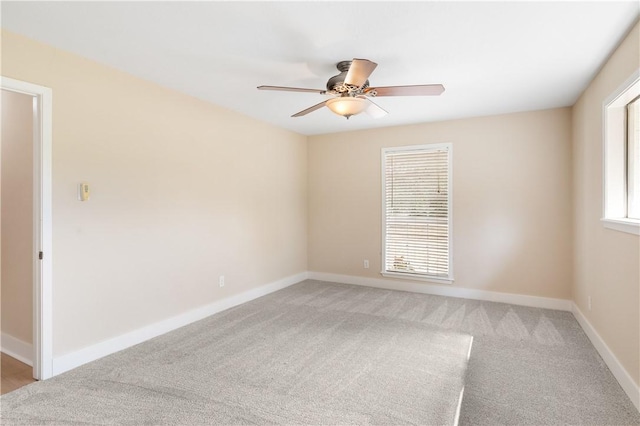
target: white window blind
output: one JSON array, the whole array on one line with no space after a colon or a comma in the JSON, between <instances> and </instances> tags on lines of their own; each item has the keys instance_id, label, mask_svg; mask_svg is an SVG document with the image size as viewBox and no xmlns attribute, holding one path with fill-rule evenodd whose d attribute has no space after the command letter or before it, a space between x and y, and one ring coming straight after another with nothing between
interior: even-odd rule
<instances>
[{"instance_id":1,"label":"white window blind","mask_svg":"<svg viewBox=\"0 0 640 426\"><path fill-rule=\"evenodd\" d=\"M451 280L450 232L451 156L451 146L447 144L439 145L383 149L383 182L384 252L383 257L384 273L399 274L412 278L430 278Z\"/></svg>"}]
</instances>

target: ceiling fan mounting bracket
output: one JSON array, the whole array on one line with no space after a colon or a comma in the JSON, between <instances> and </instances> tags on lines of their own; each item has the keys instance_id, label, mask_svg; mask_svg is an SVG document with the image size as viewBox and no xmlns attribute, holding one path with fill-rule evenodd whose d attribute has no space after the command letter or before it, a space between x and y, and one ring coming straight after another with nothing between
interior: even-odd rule
<instances>
[{"instance_id":1,"label":"ceiling fan mounting bracket","mask_svg":"<svg viewBox=\"0 0 640 426\"><path fill-rule=\"evenodd\" d=\"M346 61L341 61L336 64L336 68L340 71L343 72L347 72L349 69L352 63L352 60L344 60Z\"/></svg>"}]
</instances>

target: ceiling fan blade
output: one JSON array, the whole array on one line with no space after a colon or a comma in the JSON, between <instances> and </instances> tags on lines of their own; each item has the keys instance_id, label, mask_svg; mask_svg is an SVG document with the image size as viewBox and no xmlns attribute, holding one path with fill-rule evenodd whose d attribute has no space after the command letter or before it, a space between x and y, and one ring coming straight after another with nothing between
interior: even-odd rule
<instances>
[{"instance_id":1,"label":"ceiling fan blade","mask_svg":"<svg viewBox=\"0 0 640 426\"><path fill-rule=\"evenodd\" d=\"M375 97L386 96L437 96L444 92L445 89L443 85L439 84L433 84L431 85L422 85L400 86L377 87L373 88L367 88L364 94L375 91Z\"/></svg>"},{"instance_id":2,"label":"ceiling fan blade","mask_svg":"<svg viewBox=\"0 0 640 426\"><path fill-rule=\"evenodd\" d=\"M324 107L327 101L323 101L323 102L317 104L313 106L299 112L291 116L292 117L298 117L306 115L309 113Z\"/></svg>"},{"instance_id":3,"label":"ceiling fan blade","mask_svg":"<svg viewBox=\"0 0 640 426\"><path fill-rule=\"evenodd\" d=\"M365 98L369 103L369 105L365 111L368 115L374 118L380 118L385 116L389 113L369 99Z\"/></svg>"},{"instance_id":4,"label":"ceiling fan blade","mask_svg":"<svg viewBox=\"0 0 640 426\"><path fill-rule=\"evenodd\" d=\"M256 88L259 90L264 90L281 91L304 92L324 94L326 93L326 90L315 89L301 88L290 87L274 86L269 86L263 85Z\"/></svg>"},{"instance_id":5,"label":"ceiling fan blade","mask_svg":"<svg viewBox=\"0 0 640 426\"><path fill-rule=\"evenodd\" d=\"M368 78L377 66L377 63L364 59L356 59L354 58L350 66L344 81L345 84L361 87L364 85Z\"/></svg>"}]
</instances>

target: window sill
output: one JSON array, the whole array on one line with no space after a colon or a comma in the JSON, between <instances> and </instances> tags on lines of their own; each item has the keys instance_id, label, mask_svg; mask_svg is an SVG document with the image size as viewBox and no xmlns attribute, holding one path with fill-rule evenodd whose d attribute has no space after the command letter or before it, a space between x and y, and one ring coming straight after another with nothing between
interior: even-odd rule
<instances>
[{"instance_id":1,"label":"window sill","mask_svg":"<svg viewBox=\"0 0 640 426\"><path fill-rule=\"evenodd\" d=\"M454 282L453 278L443 278L431 277L413 274L382 271L381 274L382 276L390 278L400 278L408 280L419 281L430 282L438 284L451 284Z\"/></svg>"},{"instance_id":2,"label":"window sill","mask_svg":"<svg viewBox=\"0 0 640 426\"><path fill-rule=\"evenodd\" d=\"M601 221L604 227L622 232L628 233L636 235L640 235L640 220L629 219L625 218L614 219L610 218L602 218Z\"/></svg>"}]
</instances>

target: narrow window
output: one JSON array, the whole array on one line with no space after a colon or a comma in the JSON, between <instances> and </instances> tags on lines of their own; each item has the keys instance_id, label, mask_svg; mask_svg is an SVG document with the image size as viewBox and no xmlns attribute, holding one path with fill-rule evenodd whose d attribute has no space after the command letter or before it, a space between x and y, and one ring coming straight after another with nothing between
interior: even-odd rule
<instances>
[{"instance_id":1,"label":"narrow window","mask_svg":"<svg viewBox=\"0 0 640 426\"><path fill-rule=\"evenodd\" d=\"M601 220L606 228L633 234L640 235L640 102L640 69L635 72L614 92L603 102L603 140L604 144L603 197L603 216Z\"/></svg>"},{"instance_id":2,"label":"narrow window","mask_svg":"<svg viewBox=\"0 0 640 426\"><path fill-rule=\"evenodd\" d=\"M627 212L627 217L631 219L640 219L640 96L627 105L627 189L628 193Z\"/></svg>"},{"instance_id":3,"label":"narrow window","mask_svg":"<svg viewBox=\"0 0 640 426\"><path fill-rule=\"evenodd\" d=\"M427 280L452 281L451 232L451 160L452 148L450 144L439 144L382 149L383 175L383 275Z\"/></svg>"}]
</instances>

